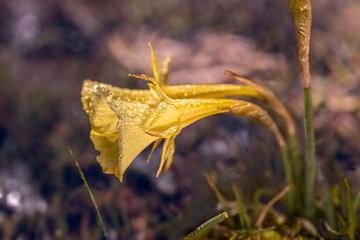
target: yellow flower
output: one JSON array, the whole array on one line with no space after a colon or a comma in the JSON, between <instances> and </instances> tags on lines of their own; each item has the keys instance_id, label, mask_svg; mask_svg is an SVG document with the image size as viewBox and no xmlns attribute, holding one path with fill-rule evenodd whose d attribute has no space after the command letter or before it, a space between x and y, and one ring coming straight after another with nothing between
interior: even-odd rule
<instances>
[{"instance_id":1,"label":"yellow flower","mask_svg":"<svg viewBox=\"0 0 360 240\"><path fill-rule=\"evenodd\" d=\"M175 149L175 138L184 127L202 118L219 113L229 112L241 116L249 117L257 121L272 131L281 146L285 146L285 142L276 125L266 111L254 104L247 101L223 98L227 96L238 95L246 95L259 98L264 100L264 96L251 86L228 85L224 84L216 85L191 85L169 86L165 85L168 79L168 65L170 61L168 58L161 74L158 70L156 60L151 45L150 46L153 59L154 78L143 75L130 75L150 81L148 90L133 90L114 87L110 85L89 80L84 81L81 94L83 106L89 117L91 128L90 137L100 154L97 159L105 173L114 174L122 181L124 173L133 160L148 146L154 142L149 158L154 149L165 139L161 160L157 175L163 170L168 170L171 165Z\"/></svg>"}]
</instances>

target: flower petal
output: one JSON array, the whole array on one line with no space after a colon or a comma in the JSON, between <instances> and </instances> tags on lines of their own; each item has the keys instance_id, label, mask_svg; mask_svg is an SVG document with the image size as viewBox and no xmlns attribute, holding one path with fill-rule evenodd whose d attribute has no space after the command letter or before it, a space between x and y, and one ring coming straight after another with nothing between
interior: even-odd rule
<instances>
[{"instance_id":1,"label":"flower petal","mask_svg":"<svg viewBox=\"0 0 360 240\"><path fill-rule=\"evenodd\" d=\"M140 102L146 104L155 104L158 102L158 98L152 94L151 94L150 90L145 90L121 88L113 86L109 84L103 83L98 82L87 79L88 80L84 80L81 93L81 102L82 100L84 110L88 113L90 108L91 98L92 91L93 93L97 87L103 87L107 89L111 92L113 99L120 99L124 101L133 102Z\"/></svg>"},{"instance_id":2,"label":"flower petal","mask_svg":"<svg viewBox=\"0 0 360 240\"><path fill-rule=\"evenodd\" d=\"M101 153L97 158L97 160L101 166L104 172L108 174L115 174L114 170L118 164L119 152L118 144L119 134L116 130L116 126L118 121L116 115L109 106L106 101L107 98L110 94L108 90L103 87L97 87L87 96L85 104L83 100L84 109L86 105L89 116L91 127L90 137L94 145L95 149Z\"/></svg>"},{"instance_id":3,"label":"flower petal","mask_svg":"<svg viewBox=\"0 0 360 240\"><path fill-rule=\"evenodd\" d=\"M166 163L164 167L164 171L168 171L170 168L172 164L174 156L175 150L175 141L172 141L171 146L170 144L169 149L167 155L167 159Z\"/></svg>"},{"instance_id":4,"label":"flower petal","mask_svg":"<svg viewBox=\"0 0 360 240\"><path fill-rule=\"evenodd\" d=\"M173 99L196 98L222 98L226 96L234 96L241 95L253 97L260 99L263 99L262 95L258 92L252 87L243 85L227 84L220 84L212 85L214 84L204 85L191 85L173 85L163 86L162 88L166 95Z\"/></svg>"},{"instance_id":5,"label":"flower petal","mask_svg":"<svg viewBox=\"0 0 360 240\"><path fill-rule=\"evenodd\" d=\"M154 152L154 151L158 146L161 142L162 140L162 138L160 138L155 141L151 150L146 161L147 165L148 164L153 152Z\"/></svg>"},{"instance_id":6,"label":"flower petal","mask_svg":"<svg viewBox=\"0 0 360 240\"><path fill-rule=\"evenodd\" d=\"M120 134L118 143L119 149L119 161L118 165L115 170L115 174L122 182L123 175L125 171L138 154L139 155L148 145L157 140L158 138L145 133L142 127L144 121L147 119L150 112L155 111L149 105L140 103L133 103L120 100L116 100L108 99L108 103L111 108L116 114L118 118L117 130Z\"/></svg>"},{"instance_id":7,"label":"flower petal","mask_svg":"<svg viewBox=\"0 0 360 240\"><path fill-rule=\"evenodd\" d=\"M179 99L172 102L181 117L181 129L196 121L200 119L208 116L225 112L229 112L228 108L234 105L243 103L245 101L230 99Z\"/></svg>"},{"instance_id":8,"label":"flower petal","mask_svg":"<svg viewBox=\"0 0 360 240\"><path fill-rule=\"evenodd\" d=\"M156 110L152 116L148 120L144 125L145 129L144 130L147 134L164 138L167 138L177 133L180 127L180 116L178 111L175 106L166 102L161 102Z\"/></svg>"},{"instance_id":9,"label":"flower petal","mask_svg":"<svg viewBox=\"0 0 360 240\"><path fill-rule=\"evenodd\" d=\"M166 139L163 146L163 150L161 160L160 165L157 172L156 177L158 177L160 173L161 173L165 162L168 157L170 156L170 164L171 164L173 156L175 149L174 144L174 140L176 136L177 135L174 135L169 138Z\"/></svg>"}]
</instances>

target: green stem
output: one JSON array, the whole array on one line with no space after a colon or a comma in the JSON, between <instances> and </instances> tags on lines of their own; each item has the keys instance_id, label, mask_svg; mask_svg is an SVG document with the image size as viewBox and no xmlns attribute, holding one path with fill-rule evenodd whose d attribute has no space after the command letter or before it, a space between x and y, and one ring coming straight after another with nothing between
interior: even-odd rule
<instances>
[{"instance_id":1,"label":"green stem","mask_svg":"<svg viewBox=\"0 0 360 240\"><path fill-rule=\"evenodd\" d=\"M297 214L302 212L302 195L303 189L302 174L302 165L300 152L298 140L296 134L291 134L293 135L289 135L290 148L291 156L291 162L293 177L293 187L295 206L295 210Z\"/></svg>"},{"instance_id":2,"label":"green stem","mask_svg":"<svg viewBox=\"0 0 360 240\"><path fill-rule=\"evenodd\" d=\"M348 214L348 218L347 223L349 227L348 227L346 232L347 232L348 235L350 240L354 240L359 238L355 238L356 224L356 212L354 208L354 203L352 195L350 186L347 179L345 177L344 182L344 188L346 196L346 205Z\"/></svg>"},{"instance_id":3,"label":"green stem","mask_svg":"<svg viewBox=\"0 0 360 240\"><path fill-rule=\"evenodd\" d=\"M296 186L296 187L300 189L302 184L301 182L302 176L301 178L302 167L300 153L298 140L296 134L294 134L289 136L290 147L291 157L292 166L293 166L294 179Z\"/></svg>"},{"instance_id":4,"label":"green stem","mask_svg":"<svg viewBox=\"0 0 360 240\"><path fill-rule=\"evenodd\" d=\"M234 185L232 185L233 191L235 195L236 199L236 201L238 208L238 212L240 225L242 229L245 229L250 230L251 228L248 218L248 217L245 210L243 206L243 204L240 197L239 192L236 186Z\"/></svg>"},{"instance_id":5,"label":"green stem","mask_svg":"<svg viewBox=\"0 0 360 240\"><path fill-rule=\"evenodd\" d=\"M305 123L306 139L305 162L305 216L311 219L313 218L315 211L314 197L314 193L316 174L316 169L315 146L314 132L313 121L312 98L311 87L307 87L309 88L304 88L305 113Z\"/></svg>"},{"instance_id":6,"label":"green stem","mask_svg":"<svg viewBox=\"0 0 360 240\"><path fill-rule=\"evenodd\" d=\"M286 185L289 186L293 184L293 177L291 164L286 146L281 146L283 162L285 173ZM294 192L294 188L292 187L289 191L286 198L286 203L289 214L294 214L294 208L295 204L294 199L295 201Z\"/></svg>"}]
</instances>

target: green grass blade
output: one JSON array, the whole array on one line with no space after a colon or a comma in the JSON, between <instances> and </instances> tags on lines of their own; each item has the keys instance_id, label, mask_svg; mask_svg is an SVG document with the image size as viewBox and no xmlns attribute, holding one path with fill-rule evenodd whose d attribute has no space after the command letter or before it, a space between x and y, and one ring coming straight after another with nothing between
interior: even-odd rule
<instances>
[{"instance_id":1,"label":"green grass blade","mask_svg":"<svg viewBox=\"0 0 360 240\"><path fill-rule=\"evenodd\" d=\"M349 225L347 232L350 239L351 240L355 240L356 221L356 216L354 208L354 204L351 192L350 186L347 179L345 177L344 182L344 186L346 197L346 204L348 215L348 219L347 221Z\"/></svg>"},{"instance_id":2,"label":"green grass blade","mask_svg":"<svg viewBox=\"0 0 360 240\"><path fill-rule=\"evenodd\" d=\"M357 194L356 199L355 197L354 208L355 213L356 212L359 206L360 202L360 190Z\"/></svg>"},{"instance_id":3,"label":"green grass blade","mask_svg":"<svg viewBox=\"0 0 360 240\"><path fill-rule=\"evenodd\" d=\"M285 147L281 147L283 160L284 168L285 171L286 185L291 186L289 185L293 185L293 176L292 171L293 171L289 157L287 148ZM295 211L295 206L298 206L297 199L295 196L295 192L293 187L289 191L288 195L286 197L286 207L290 215L293 215Z\"/></svg>"},{"instance_id":4,"label":"green grass blade","mask_svg":"<svg viewBox=\"0 0 360 240\"><path fill-rule=\"evenodd\" d=\"M236 186L234 185L232 185L233 191L236 198L236 199L238 210L239 219L241 228L243 229L247 229L247 230L251 229L250 223L249 222L248 217L245 211L244 210L243 204L240 197L239 192Z\"/></svg>"},{"instance_id":5,"label":"green grass blade","mask_svg":"<svg viewBox=\"0 0 360 240\"><path fill-rule=\"evenodd\" d=\"M85 186L88 191L88 192L96 210L98 217L99 223L103 231L105 239L109 240L107 231L106 229L102 218L99 210L97 206L96 202L89 186L81 169L78 162L75 157L69 145L68 148L71 155L74 160L80 174Z\"/></svg>"},{"instance_id":6,"label":"green grass blade","mask_svg":"<svg viewBox=\"0 0 360 240\"><path fill-rule=\"evenodd\" d=\"M217 187L214 181L211 177L210 175L205 173L204 176L208 184L213 191L217 199L220 203L224 212L228 213L229 219L228 217L228 222L232 228L235 228L235 224L230 214L229 215L229 210L226 205L226 201L225 199L218 188Z\"/></svg>"},{"instance_id":7,"label":"green grass blade","mask_svg":"<svg viewBox=\"0 0 360 240\"><path fill-rule=\"evenodd\" d=\"M301 157L299 146L299 141L298 143L297 135L294 134L289 136L289 140L290 144L289 143L291 155L291 161L293 165L294 181L294 183L299 190L300 190L302 183L302 178L301 174L302 170Z\"/></svg>"},{"instance_id":8,"label":"green grass blade","mask_svg":"<svg viewBox=\"0 0 360 240\"><path fill-rule=\"evenodd\" d=\"M334 229L336 226L335 210L334 199L328 182L325 175L324 174L322 168L322 167L319 163L318 170L318 181L323 182L322 195L322 204L326 220L328 223L330 227Z\"/></svg>"},{"instance_id":9,"label":"green grass blade","mask_svg":"<svg viewBox=\"0 0 360 240\"><path fill-rule=\"evenodd\" d=\"M226 219L228 218L228 214L225 212L222 213L209 220L208 221L201 225L183 239L186 240L192 240L196 239L202 234L209 230L217 224L222 222Z\"/></svg>"},{"instance_id":10,"label":"green grass blade","mask_svg":"<svg viewBox=\"0 0 360 240\"><path fill-rule=\"evenodd\" d=\"M330 188L329 187L327 183L324 190L324 203L325 211L325 216L331 227L334 228L336 227L335 208Z\"/></svg>"}]
</instances>

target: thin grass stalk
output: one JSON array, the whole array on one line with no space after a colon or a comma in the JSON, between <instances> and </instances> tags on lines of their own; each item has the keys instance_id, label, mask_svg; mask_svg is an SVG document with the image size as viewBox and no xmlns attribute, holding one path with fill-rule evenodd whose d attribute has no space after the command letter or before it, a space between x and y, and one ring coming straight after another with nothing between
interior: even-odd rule
<instances>
[{"instance_id":1,"label":"thin grass stalk","mask_svg":"<svg viewBox=\"0 0 360 240\"><path fill-rule=\"evenodd\" d=\"M290 157L291 166L292 170L293 186L291 191L289 195L293 194L294 198L294 208L295 214L299 214L302 210L302 196L303 188L302 167L301 156L300 152L298 139L296 133L294 134L289 135L289 149L291 154Z\"/></svg>"},{"instance_id":2,"label":"thin grass stalk","mask_svg":"<svg viewBox=\"0 0 360 240\"><path fill-rule=\"evenodd\" d=\"M236 186L234 185L232 185L233 191L236 198L236 201L238 209L239 220L241 228L244 229L248 230L252 228L251 227L246 213L244 209L243 204L240 197L239 192Z\"/></svg>"},{"instance_id":3,"label":"thin grass stalk","mask_svg":"<svg viewBox=\"0 0 360 240\"><path fill-rule=\"evenodd\" d=\"M291 160L293 171L294 177L293 175L294 183L294 188L301 192L302 184L302 168L300 151L299 146L298 138L296 134L291 134L293 135L289 135L289 147L291 155Z\"/></svg>"},{"instance_id":4,"label":"thin grass stalk","mask_svg":"<svg viewBox=\"0 0 360 240\"><path fill-rule=\"evenodd\" d=\"M351 189L347 179L345 177L344 182L344 186L346 197L346 204L348 215L348 219L347 221L349 225L349 228L347 229L347 233L349 237L350 240L355 240L356 222L356 212L354 208L354 202L352 196Z\"/></svg>"},{"instance_id":5,"label":"thin grass stalk","mask_svg":"<svg viewBox=\"0 0 360 240\"><path fill-rule=\"evenodd\" d=\"M82 179L86 188L87 189L91 199L92 203L93 203L98 216L99 225L100 225L103 231L104 237L107 240L109 239L107 231L103 220L99 210L96 203L95 199L90 188L82 171L77 160L76 159L69 145L68 148L68 149L73 159L74 160L79 172Z\"/></svg>"},{"instance_id":6,"label":"thin grass stalk","mask_svg":"<svg viewBox=\"0 0 360 240\"><path fill-rule=\"evenodd\" d=\"M191 240L198 239L201 235L205 233L217 224L222 222L226 219L228 218L228 214L225 212L222 213L209 220L203 224L201 225L183 239L186 240Z\"/></svg>"},{"instance_id":7,"label":"thin grass stalk","mask_svg":"<svg viewBox=\"0 0 360 240\"><path fill-rule=\"evenodd\" d=\"M325 216L327 221L332 228L335 228L336 226L335 210L334 206L331 192L330 188L327 183L324 190L325 194L324 199L325 197L325 204L324 202L325 208Z\"/></svg>"},{"instance_id":8,"label":"thin grass stalk","mask_svg":"<svg viewBox=\"0 0 360 240\"><path fill-rule=\"evenodd\" d=\"M322 192L323 192L322 201L324 207L325 213L325 218L329 226L333 229L337 228L336 227L336 224L335 209L333 197L331 189L324 175L321 170L321 166L319 164L319 171L318 173L319 177L323 183L324 184Z\"/></svg>"},{"instance_id":9,"label":"thin grass stalk","mask_svg":"<svg viewBox=\"0 0 360 240\"><path fill-rule=\"evenodd\" d=\"M288 151L285 145L281 147L283 161L285 173L286 185L291 186L289 185L293 185L293 178L291 162L290 161ZM295 207L295 193L293 188L292 187L289 191L288 195L286 197L286 205L288 213L292 215L293 213L294 215Z\"/></svg>"},{"instance_id":10,"label":"thin grass stalk","mask_svg":"<svg viewBox=\"0 0 360 240\"><path fill-rule=\"evenodd\" d=\"M217 187L214 180L212 178L209 174L204 173L203 176L204 174L205 179L210 187L214 193L217 199L221 205L224 212L228 214L227 216L227 220L229 224L232 228L235 228L235 224L233 219L227 206L226 201L224 197L220 191Z\"/></svg>"},{"instance_id":11,"label":"thin grass stalk","mask_svg":"<svg viewBox=\"0 0 360 240\"><path fill-rule=\"evenodd\" d=\"M360 191L359 191L356 196L354 204L354 211L357 211L358 208L360 203Z\"/></svg>"}]
</instances>

